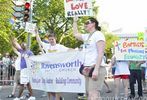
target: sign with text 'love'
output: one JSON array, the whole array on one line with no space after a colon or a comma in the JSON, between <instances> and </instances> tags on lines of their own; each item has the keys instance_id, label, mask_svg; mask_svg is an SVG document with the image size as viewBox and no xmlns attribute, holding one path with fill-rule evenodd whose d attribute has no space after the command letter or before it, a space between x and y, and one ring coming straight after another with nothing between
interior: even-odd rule
<instances>
[{"instance_id":1,"label":"sign with text 'love'","mask_svg":"<svg viewBox=\"0 0 147 100\"><path fill-rule=\"evenodd\" d=\"M92 5L92 0L64 0L65 13L65 17L69 17L80 16L93 16Z\"/></svg>"}]
</instances>

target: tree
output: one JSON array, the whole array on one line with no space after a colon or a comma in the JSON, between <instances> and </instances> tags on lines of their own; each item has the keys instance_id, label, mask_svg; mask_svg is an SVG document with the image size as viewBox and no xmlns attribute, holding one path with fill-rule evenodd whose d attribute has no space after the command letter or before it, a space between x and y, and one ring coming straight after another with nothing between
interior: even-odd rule
<instances>
[{"instance_id":1,"label":"tree","mask_svg":"<svg viewBox=\"0 0 147 100\"><path fill-rule=\"evenodd\" d=\"M72 26L68 23L71 23L71 20L69 20L70 18L68 19L64 17L64 6L63 2L64 4L63 0L36 0L34 4L34 9L32 9L36 12L34 12L34 16L35 20L37 20L39 26L41 26L45 27L46 31L48 31L50 33L56 33L56 36L57 34L60 38L61 34L62 33L66 33L71 27Z\"/></svg>"},{"instance_id":2,"label":"tree","mask_svg":"<svg viewBox=\"0 0 147 100\"><path fill-rule=\"evenodd\" d=\"M4 53L5 52L10 51L9 34L10 35L11 30L11 26L9 22L9 21L12 16L11 11L12 13L12 7L11 9L12 4L10 0L0 0L0 46L1 44L0 49L0 53Z\"/></svg>"},{"instance_id":3,"label":"tree","mask_svg":"<svg viewBox=\"0 0 147 100\"><path fill-rule=\"evenodd\" d=\"M109 59L110 58L112 57L112 54L113 42L118 39L118 38L111 33L107 33L109 34L105 34L106 40L106 47L105 51Z\"/></svg>"},{"instance_id":4,"label":"tree","mask_svg":"<svg viewBox=\"0 0 147 100\"><path fill-rule=\"evenodd\" d=\"M49 32L50 33L55 33L57 37L57 41L62 44L66 45L68 47L73 47L71 48L79 47L81 44L81 42L80 42L73 37L72 32L72 18L65 18L64 7L64 0L36 0L34 3L34 9L33 7L34 15L34 19L37 20L37 24L40 29L44 29L44 30ZM115 37L111 34L106 34L108 33L107 28L102 30L106 37L106 51L108 56L111 57L111 53L112 43L115 39L117 37ZM83 26L83 24L88 17L80 17L78 22L79 30L81 33L85 33L85 32L82 26ZM94 14L95 18L98 12L98 8L100 7L95 7L93 8ZM42 34L41 36L43 39L44 34ZM93 6L95 3L95 1L93 0ZM36 49L36 46L35 47Z\"/></svg>"},{"instance_id":5,"label":"tree","mask_svg":"<svg viewBox=\"0 0 147 100\"><path fill-rule=\"evenodd\" d=\"M102 28L102 32L105 34L106 40L106 45L105 52L108 58L111 58L112 56L112 54L113 42L118 39L118 37L114 35L110 32L108 30L109 28L106 22L105 24L107 25L102 25L101 28Z\"/></svg>"},{"instance_id":6,"label":"tree","mask_svg":"<svg viewBox=\"0 0 147 100\"><path fill-rule=\"evenodd\" d=\"M69 47L76 47L80 45L82 43L78 41L72 36L72 18L65 18L64 7L64 0L36 0L34 3L34 9L33 7L34 15L34 19L37 20L38 27L42 28L42 27L47 31L50 33L55 33L57 37L57 41ZM87 17L81 17L79 23L78 22L79 26L80 26L81 26L84 20L86 20ZM78 28L80 29L82 33L83 31L83 29L81 27ZM97 11L95 6L94 11Z\"/></svg>"}]
</instances>

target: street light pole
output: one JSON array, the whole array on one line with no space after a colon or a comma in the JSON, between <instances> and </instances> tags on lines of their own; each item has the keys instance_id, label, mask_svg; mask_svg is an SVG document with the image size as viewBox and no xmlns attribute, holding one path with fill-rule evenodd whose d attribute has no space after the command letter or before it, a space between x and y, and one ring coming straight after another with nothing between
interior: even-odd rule
<instances>
[{"instance_id":1,"label":"street light pole","mask_svg":"<svg viewBox=\"0 0 147 100\"><path fill-rule=\"evenodd\" d=\"M30 50L31 44L31 33L28 33L27 40L27 49ZM31 0L30 3L31 4L30 11L30 23L32 23L32 19L33 7L33 1L35 0Z\"/></svg>"}]
</instances>

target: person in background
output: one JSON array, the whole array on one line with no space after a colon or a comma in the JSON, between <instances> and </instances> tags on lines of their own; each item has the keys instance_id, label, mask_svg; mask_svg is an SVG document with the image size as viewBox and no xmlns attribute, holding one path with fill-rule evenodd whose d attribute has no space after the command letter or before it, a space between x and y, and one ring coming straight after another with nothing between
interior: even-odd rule
<instances>
[{"instance_id":1,"label":"person in background","mask_svg":"<svg viewBox=\"0 0 147 100\"><path fill-rule=\"evenodd\" d=\"M40 49L43 49L40 51L44 51L46 53L60 52L64 52L69 50L69 48L68 48L63 45L56 43L56 37L54 33L53 35L53 33L48 35L48 42L47 43L42 41L41 41L40 37L38 33L38 31L36 31L36 39L39 45ZM58 92L54 93L56 92L48 92L48 96L49 100L51 100L51 96L53 96L53 100L62 100L61 93L56 93Z\"/></svg>"},{"instance_id":2,"label":"person in background","mask_svg":"<svg viewBox=\"0 0 147 100\"><path fill-rule=\"evenodd\" d=\"M107 89L106 93L111 93L112 92L107 82L106 81L107 78L109 77L109 70L111 66L111 61L108 61L106 53L104 53L103 60L104 58L104 62L103 66L105 66L107 72L106 77L106 79L105 78L104 83Z\"/></svg>"},{"instance_id":3,"label":"person in background","mask_svg":"<svg viewBox=\"0 0 147 100\"><path fill-rule=\"evenodd\" d=\"M143 92L146 93L147 92L146 81L146 77L147 65L147 60L145 63L141 64L142 72L142 80L143 88Z\"/></svg>"},{"instance_id":4,"label":"person in background","mask_svg":"<svg viewBox=\"0 0 147 100\"><path fill-rule=\"evenodd\" d=\"M115 100L118 100L120 98L118 96L119 92L120 88L119 90L120 86L120 82L121 78L124 86L124 91L125 95L124 100L127 100L128 98L128 92L129 80L129 76L130 74L128 61L121 60L117 60L115 56L112 57L112 62L111 62L113 67L114 66L115 66L114 79L114 84L115 92L114 96Z\"/></svg>"},{"instance_id":5,"label":"person in background","mask_svg":"<svg viewBox=\"0 0 147 100\"><path fill-rule=\"evenodd\" d=\"M9 73L8 73L9 72L8 70L9 70L10 62L11 62L9 53L6 53L5 56L2 58L2 63L3 63L3 80L4 80L3 84L5 84L8 85L8 81L7 80L10 78L8 77ZM6 82L5 82L6 81Z\"/></svg>"},{"instance_id":6,"label":"person in background","mask_svg":"<svg viewBox=\"0 0 147 100\"><path fill-rule=\"evenodd\" d=\"M106 93L111 93L112 92L107 82L106 81L105 79L104 82L104 83L107 89Z\"/></svg>"},{"instance_id":7,"label":"person in background","mask_svg":"<svg viewBox=\"0 0 147 100\"><path fill-rule=\"evenodd\" d=\"M16 57L16 59L14 65L15 69L14 82L12 93L9 95L8 94L8 98L12 98L16 97L15 94L17 86L20 84L20 65L21 55L17 50L17 49L12 46L14 53L18 55L14 57Z\"/></svg>"},{"instance_id":8,"label":"person in background","mask_svg":"<svg viewBox=\"0 0 147 100\"><path fill-rule=\"evenodd\" d=\"M112 71L111 71L113 79L114 77L116 66L116 58L114 54L113 55L111 59L111 63L110 61Z\"/></svg>"},{"instance_id":9,"label":"person in background","mask_svg":"<svg viewBox=\"0 0 147 100\"><path fill-rule=\"evenodd\" d=\"M142 70L140 66L142 66L140 65L146 62L144 61L131 61L129 62L130 74L131 72L130 77L130 88L131 92L129 98L131 99L135 98L135 95L134 82L135 84L137 79L138 87L138 95L137 99L142 99L143 94L142 87Z\"/></svg>"},{"instance_id":10,"label":"person in background","mask_svg":"<svg viewBox=\"0 0 147 100\"><path fill-rule=\"evenodd\" d=\"M4 79L3 78L2 76L3 74L3 64L1 59L0 61L0 80ZM1 82L0 82L1 85L3 83Z\"/></svg>"},{"instance_id":11,"label":"person in background","mask_svg":"<svg viewBox=\"0 0 147 100\"><path fill-rule=\"evenodd\" d=\"M13 82L12 81L14 80L15 68L14 64L16 59L14 55L13 57L11 54L10 59L10 65L8 71L9 74L8 74L10 81L10 85L13 85Z\"/></svg>"},{"instance_id":12,"label":"person in background","mask_svg":"<svg viewBox=\"0 0 147 100\"><path fill-rule=\"evenodd\" d=\"M79 33L77 24L78 18L75 16L73 20L73 35L79 40L83 41L84 43L85 54L85 58L83 66L88 67L94 67L94 71L92 73L92 77L89 77L85 76L86 82L85 87L86 85L86 91L88 96L88 100L99 100L101 99L100 92L103 86L105 78L106 71L105 67L101 66L101 64L103 61L104 63L103 58L105 47L105 39L104 35L101 31L101 26L100 28L99 23L95 18L91 17L87 20L84 26L85 26L85 30L89 33L86 34L83 34Z\"/></svg>"}]
</instances>

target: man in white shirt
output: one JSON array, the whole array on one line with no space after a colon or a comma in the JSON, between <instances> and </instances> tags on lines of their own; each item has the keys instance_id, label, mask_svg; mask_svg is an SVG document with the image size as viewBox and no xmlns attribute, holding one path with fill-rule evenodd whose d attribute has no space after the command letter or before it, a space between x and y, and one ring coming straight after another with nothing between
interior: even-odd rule
<instances>
[{"instance_id":1,"label":"man in white shirt","mask_svg":"<svg viewBox=\"0 0 147 100\"><path fill-rule=\"evenodd\" d=\"M42 42L39 36L38 31L36 34L36 39L38 43L41 50L42 51L45 53L61 52L64 52L69 50L70 49L64 46L65 45L58 44L56 43L56 39L55 34L49 34L48 37L48 43ZM61 98L60 93L55 93L51 92L53 93L49 92L48 93L49 100L51 100L50 97L51 99L51 94L55 100L61 100Z\"/></svg>"}]
</instances>

